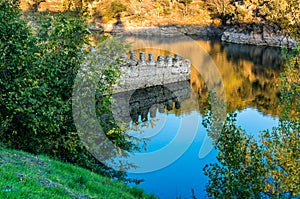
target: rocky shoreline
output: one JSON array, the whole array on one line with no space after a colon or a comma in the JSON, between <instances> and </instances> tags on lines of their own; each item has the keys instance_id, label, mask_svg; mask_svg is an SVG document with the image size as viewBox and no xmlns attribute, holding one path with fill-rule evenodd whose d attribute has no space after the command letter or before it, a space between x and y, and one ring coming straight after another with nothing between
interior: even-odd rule
<instances>
[{"instance_id":1,"label":"rocky shoreline","mask_svg":"<svg viewBox=\"0 0 300 199\"><path fill-rule=\"evenodd\" d=\"M206 38L217 38L224 42L240 44L245 44L265 46L281 47L286 46L290 48L296 46L296 41L292 38L286 37L286 32L279 27L274 25L262 24L247 24L230 27L216 26L187 26L179 25L157 26L144 26L146 27L138 26L124 26L121 22L120 24L116 23L117 24L98 24L91 27L91 30L102 30L106 33L128 35L193 35Z\"/></svg>"},{"instance_id":2,"label":"rocky shoreline","mask_svg":"<svg viewBox=\"0 0 300 199\"><path fill-rule=\"evenodd\" d=\"M296 46L296 42L295 39L286 36L286 31L277 26L273 25L265 24L249 24L245 25L241 25L229 28L226 29L223 33L221 37L221 40L225 42L240 44L246 44L266 46L281 47L286 46L290 48Z\"/></svg>"},{"instance_id":3,"label":"rocky shoreline","mask_svg":"<svg viewBox=\"0 0 300 199\"><path fill-rule=\"evenodd\" d=\"M223 27L211 26L189 26L179 25L157 26L124 26L121 24L99 24L92 27L91 26L91 30L102 30L106 33L116 34L129 35L194 35L206 37L214 37L221 38L223 31Z\"/></svg>"}]
</instances>

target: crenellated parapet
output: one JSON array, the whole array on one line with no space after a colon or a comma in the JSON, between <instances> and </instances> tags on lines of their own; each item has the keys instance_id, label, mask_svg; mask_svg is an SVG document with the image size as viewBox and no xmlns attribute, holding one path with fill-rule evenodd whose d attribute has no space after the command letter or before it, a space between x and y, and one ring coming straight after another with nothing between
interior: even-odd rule
<instances>
[{"instance_id":1,"label":"crenellated parapet","mask_svg":"<svg viewBox=\"0 0 300 199\"><path fill-rule=\"evenodd\" d=\"M125 63L120 69L122 73L120 84L115 86L114 91L115 93L144 88L152 86L162 85L191 79L190 78L190 61L181 57L177 54L174 55L174 57L170 55L162 56L164 55L159 55L155 61L154 54L150 53L146 58L146 52L140 52L138 60L136 52L130 52L130 57L124 56L122 58Z\"/></svg>"}]
</instances>

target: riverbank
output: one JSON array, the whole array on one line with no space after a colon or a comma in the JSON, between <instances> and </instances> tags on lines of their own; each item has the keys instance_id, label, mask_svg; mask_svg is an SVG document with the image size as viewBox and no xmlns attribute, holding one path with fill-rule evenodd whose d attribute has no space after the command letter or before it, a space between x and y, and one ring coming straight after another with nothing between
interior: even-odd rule
<instances>
[{"instance_id":1,"label":"riverbank","mask_svg":"<svg viewBox=\"0 0 300 199\"><path fill-rule=\"evenodd\" d=\"M94 1L78 5L72 1L67 2L56 0L32 2L21 0L21 10L28 12L36 11L41 12L60 12L68 10L86 10L91 17L90 19L94 24L90 29L97 30L103 30L108 33L121 34L160 35L176 35L180 34L189 35L195 35L203 37L216 37L225 42L240 44L246 44L281 47L283 46L294 47L296 43L294 39L287 37L287 33L278 26L293 27L293 32L299 28L299 5L293 1L278 4L273 1L269 1L263 4L255 1L248 1L241 3L229 1L225 3L226 5L201 0L184 1L164 0L131 0L129 1L121 0Z\"/></svg>"},{"instance_id":2,"label":"riverbank","mask_svg":"<svg viewBox=\"0 0 300 199\"><path fill-rule=\"evenodd\" d=\"M85 169L74 166L70 164L64 163L41 156L35 156L31 154L19 151L0 148L0 198L65 198L63 199L72 198L84 199L97 198L113 199L118 198L150 198L157 198L152 195L148 195L141 189L133 187L129 187L122 183L99 175Z\"/></svg>"},{"instance_id":3,"label":"riverbank","mask_svg":"<svg viewBox=\"0 0 300 199\"><path fill-rule=\"evenodd\" d=\"M113 24L105 24L97 23L91 26L91 30L96 31L102 30L106 33L126 35L164 35L168 36L181 35L193 35L198 36L204 38L217 38L223 42L239 44L248 44L253 45L266 46L281 47L286 46L290 48L296 46L296 41L292 38L287 36L287 32L279 27L275 25L265 24L244 24L232 26L199 26L177 25L155 26L131 26L125 25L120 22Z\"/></svg>"},{"instance_id":4,"label":"riverbank","mask_svg":"<svg viewBox=\"0 0 300 199\"><path fill-rule=\"evenodd\" d=\"M291 48L296 46L296 39L289 37L287 31L275 25L269 24L252 24L244 24L236 25L233 27L227 27L223 33L222 32L221 41L226 42L240 44L245 44L265 46L281 47L286 46Z\"/></svg>"},{"instance_id":5,"label":"riverbank","mask_svg":"<svg viewBox=\"0 0 300 199\"><path fill-rule=\"evenodd\" d=\"M224 27L220 26L198 26L180 25L176 25L154 26L128 26L121 24L123 23L117 24L119 23L113 24L104 24L98 23L100 24L95 24L91 26L91 30L96 31L102 30L106 33L118 34L133 35L195 35L205 37L212 37L221 38L222 34L224 31Z\"/></svg>"}]
</instances>

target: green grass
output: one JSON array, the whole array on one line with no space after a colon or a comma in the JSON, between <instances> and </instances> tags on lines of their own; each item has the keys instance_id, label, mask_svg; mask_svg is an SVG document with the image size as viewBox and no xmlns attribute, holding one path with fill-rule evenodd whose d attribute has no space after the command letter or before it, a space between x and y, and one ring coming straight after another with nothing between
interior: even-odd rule
<instances>
[{"instance_id":1,"label":"green grass","mask_svg":"<svg viewBox=\"0 0 300 199\"><path fill-rule=\"evenodd\" d=\"M43 156L35 156L28 153L0 148L0 198L7 198L11 199L16 198L31 198L29 199L38 198L73 198L87 199L90 198L117 199L142 198L156 198L155 196L146 194L143 190L135 187L130 187L122 183L99 175L85 169L68 164L53 160Z\"/></svg>"}]
</instances>

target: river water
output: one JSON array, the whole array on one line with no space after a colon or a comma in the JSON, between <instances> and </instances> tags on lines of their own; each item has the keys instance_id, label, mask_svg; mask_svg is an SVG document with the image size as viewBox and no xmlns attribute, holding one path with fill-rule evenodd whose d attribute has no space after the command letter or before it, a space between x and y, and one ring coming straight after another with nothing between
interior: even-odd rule
<instances>
[{"instance_id":1,"label":"river water","mask_svg":"<svg viewBox=\"0 0 300 199\"><path fill-rule=\"evenodd\" d=\"M125 37L126 41L132 42L131 50L139 52L154 53L155 55L178 54L191 60L191 80L178 85L159 86L146 89L138 89L131 98L131 112L132 120L127 122L132 129L127 131L130 134L146 140L141 146L146 146L142 153L160 152L172 145L168 156L175 158L167 164L158 164L165 161L164 156L144 163L153 168L146 171L137 173L128 173L129 177L145 180L138 185L148 193L152 193L163 199L178 198L208 198L204 187L209 178L204 175L202 170L205 165L216 162L217 151L213 147L212 143L208 141L207 131L201 123L208 106L207 99L209 90L213 89L221 93L224 100L223 109L226 113L237 112L237 123L249 134L258 139L259 132L276 126L278 122L279 75L282 69L281 49L276 48L240 45L224 43L214 40L186 37L174 37ZM168 102L169 91L172 86L182 91L179 102ZM158 101L162 97L166 101ZM138 102L138 106L133 105Z\"/></svg>"}]
</instances>

